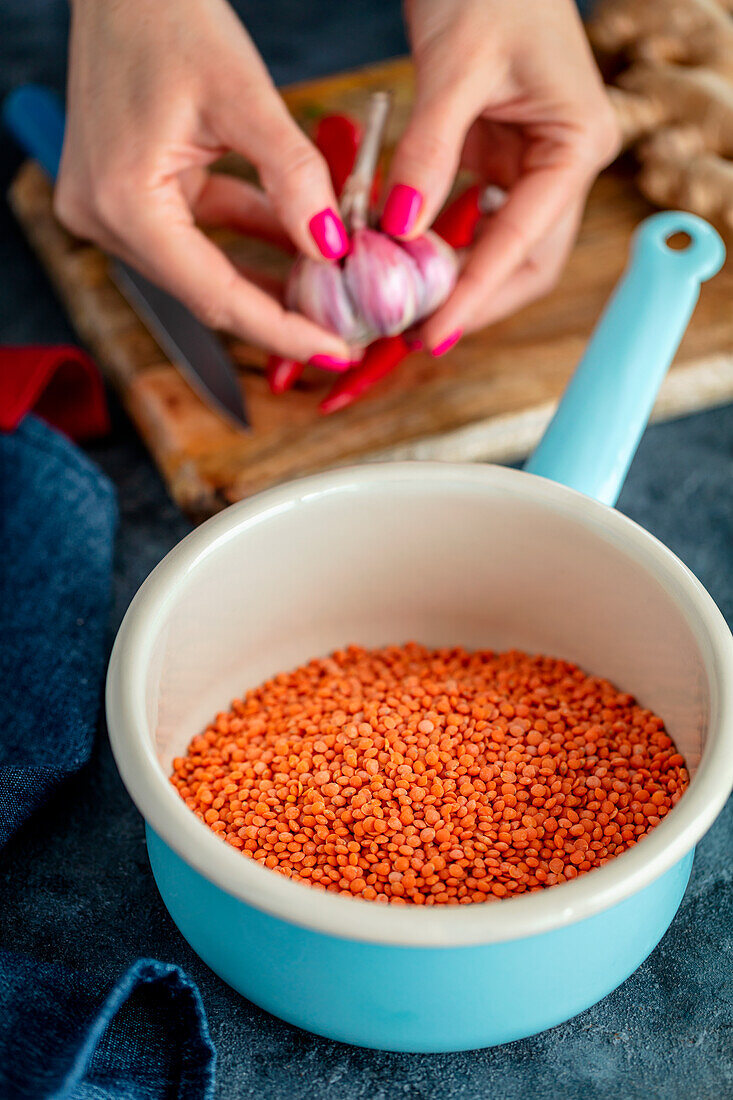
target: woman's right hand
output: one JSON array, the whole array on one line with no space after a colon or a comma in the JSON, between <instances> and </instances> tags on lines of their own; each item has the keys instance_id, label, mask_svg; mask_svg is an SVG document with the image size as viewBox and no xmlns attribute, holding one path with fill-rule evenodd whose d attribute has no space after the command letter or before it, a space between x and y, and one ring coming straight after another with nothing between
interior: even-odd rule
<instances>
[{"instance_id":1,"label":"woman's right hand","mask_svg":"<svg viewBox=\"0 0 733 1100\"><path fill-rule=\"evenodd\" d=\"M283 307L279 299L246 278L195 224L222 225L288 245L316 259L336 260L349 246L325 162L289 114L249 36L226 0L72 0L67 126L55 200L56 215L72 231L120 257L181 300L210 327L224 330L282 356L345 370L355 353L341 338ZM208 165L229 150L242 154L257 170L264 191L231 176L208 172Z\"/></svg>"}]
</instances>

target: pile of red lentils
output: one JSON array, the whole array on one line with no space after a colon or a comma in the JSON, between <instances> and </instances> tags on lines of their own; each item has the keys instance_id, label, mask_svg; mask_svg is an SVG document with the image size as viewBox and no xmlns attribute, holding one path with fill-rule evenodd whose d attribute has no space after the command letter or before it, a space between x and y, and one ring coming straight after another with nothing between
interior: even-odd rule
<instances>
[{"instance_id":1,"label":"pile of red lentils","mask_svg":"<svg viewBox=\"0 0 733 1100\"><path fill-rule=\"evenodd\" d=\"M390 904L462 904L518 895L558 884L605 864L653 829L679 799L689 782L684 760L665 731L663 720L608 683L563 660L514 652L468 652L460 648L430 650L412 643L373 650L353 646L275 677L238 699L190 744L187 755L174 760L171 780L188 806L232 847L274 871L321 889Z\"/></svg>"}]
</instances>

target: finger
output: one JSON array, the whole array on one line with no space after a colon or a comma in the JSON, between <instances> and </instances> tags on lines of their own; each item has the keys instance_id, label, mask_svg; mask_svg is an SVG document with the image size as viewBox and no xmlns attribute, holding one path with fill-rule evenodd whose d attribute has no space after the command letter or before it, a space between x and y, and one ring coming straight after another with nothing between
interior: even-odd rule
<instances>
[{"instance_id":1,"label":"finger","mask_svg":"<svg viewBox=\"0 0 733 1100\"><path fill-rule=\"evenodd\" d=\"M577 234L582 214L582 205L573 204L572 208L563 216L554 230L527 261L520 266L517 270L495 294L486 309L473 316L465 327L467 331L475 330L494 323L526 306L549 293L553 288L566 264Z\"/></svg>"},{"instance_id":2,"label":"finger","mask_svg":"<svg viewBox=\"0 0 733 1100\"><path fill-rule=\"evenodd\" d=\"M300 251L316 259L336 260L347 253L349 245L347 233L339 214L329 171L325 160L294 121L264 69L241 94L228 96L219 106L217 127L225 143L248 158L258 169L261 183L281 224ZM242 111L242 101L247 102L247 112Z\"/></svg>"},{"instance_id":3,"label":"finger","mask_svg":"<svg viewBox=\"0 0 733 1100\"><path fill-rule=\"evenodd\" d=\"M265 193L245 181L224 174L206 173L199 191L191 203L195 219L198 223L208 227L227 227L243 234L265 240L289 251L293 246Z\"/></svg>"},{"instance_id":4,"label":"finger","mask_svg":"<svg viewBox=\"0 0 733 1100\"><path fill-rule=\"evenodd\" d=\"M299 314L288 312L278 300L243 278L224 254L193 225L190 212L181 199L167 193L165 202L152 202L135 216L120 219L127 229L125 243L117 249L148 277L175 295L211 328L227 330L241 338L284 357L304 361L316 359L336 370L347 369L354 356L346 343L339 337L321 328Z\"/></svg>"},{"instance_id":5,"label":"finger","mask_svg":"<svg viewBox=\"0 0 733 1100\"><path fill-rule=\"evenodd\" d=\"M381 225L384 231L395 237L410 238L420 234L431 224L447 197L458 169L463 145L469 123L468 117L458 111L457 96L421 98L419 93L410 120L394 154L387 184L387 196L381 218Z\"/></svg>"},{"instance_id":6,"label":"finger","mask_svg":"<svg viewBox=\"0 0 733 1100\"><path fill-rule=\"evenodd\" d=\"M469 255L454 291L448 300L426 323L423 330L425 343L434 350L457 332L464 330L474 316L479 317L485 314L498 290L525 261L561 216L571 197L584 196L588 181L577 165L561 163L531 170L519 180L509 194L505 205L487 221Z\"/></svg>"},{"instance_id":7,"label":"finger","mask_svg":"<svg viewBox=\"0 0 733 1100\"><path fill-rule=\"evenodd\" d=\"M461 156L461 167L475 174L479 179L491 182L507 190L511 188L522 173L522 166L526 148L526 141L521 131L516 127L486 119L479 119L471 127L466 137Z\"/></svg>"},{"instance_id":8,"label":"finger","mask_svg":"<svg viewBox=\"0 0 733 1100\"><path fill-rule=\"evenodd\" d=\"M282 279L249 264L240 262L236 254L227 256L237 272L243 279L264 291L271 297L277 301L283 303L285 295L285 287Z\"/></svg>"}]
</instances>

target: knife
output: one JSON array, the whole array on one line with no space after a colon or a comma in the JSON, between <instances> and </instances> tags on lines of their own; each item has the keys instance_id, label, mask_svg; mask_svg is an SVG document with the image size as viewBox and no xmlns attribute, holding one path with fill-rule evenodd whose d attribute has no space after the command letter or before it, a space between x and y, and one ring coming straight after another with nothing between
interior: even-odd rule
<instances>
[{"instance_id":1,"label":"knife","mask_svg":"<svg viewBox=\"0 0 733 1100\"><path fill-rule=\"evenodd\" d=\"M118 259L110 258L110 276L163 351L205 401L239 427L250 427L235 368L220 340L208 329L179 301L147 280L135 270ZM52 180L56 178L60 161L65 121L62 102L53 91L38 85L26 85L16 89L5 98L2 109L3 121L25 152L38 162Z\"/></svg>"}]
</instances>

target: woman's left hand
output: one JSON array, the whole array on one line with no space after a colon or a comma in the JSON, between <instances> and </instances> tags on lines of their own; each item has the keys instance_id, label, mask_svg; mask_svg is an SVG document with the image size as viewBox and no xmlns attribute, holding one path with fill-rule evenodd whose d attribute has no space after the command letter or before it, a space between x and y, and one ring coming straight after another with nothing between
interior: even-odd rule
<instances>
[{"instance_id":1,"label":"woman's left hand","mask_svg":"<svg viewBox=\"0 0 733 1100\"><path fill-rule=\"evenodd\" d=\"M437 355L453 344L460 334L488 325L549 291L558 278L575 238L589 188L596 174L615 157L619 144L615 118L572 0L459 0L407 0L406 17L416 71L416 97L412 115L392 161L382 227L396 237L411 238L429 227L447 197L459 166L472 170L481 182L496 183L508 192L506 204L481 226L453 295L420 329L422 342Z\"/></svg>"}]
</instances>

